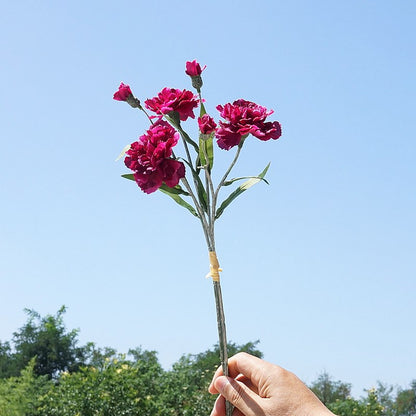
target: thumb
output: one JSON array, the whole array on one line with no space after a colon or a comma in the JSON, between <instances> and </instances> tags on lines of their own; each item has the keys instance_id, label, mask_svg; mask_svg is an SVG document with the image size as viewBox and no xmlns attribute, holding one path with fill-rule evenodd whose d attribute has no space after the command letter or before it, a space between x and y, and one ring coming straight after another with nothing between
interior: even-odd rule
<instances>
[{"instance_id":1,"label":"thumb","mask_svg":"<svg viewBox=\"0 0 416 416\"><path fill-rule=\"evenodd\" d=\"M238 409L246 416L253 416L261 414L264 414L261 404L262 404L263 399L251 390L243 383L229 377L221 376L214 381L214 385L218 392L227 400Z\"/></svg>"}]
</instances>

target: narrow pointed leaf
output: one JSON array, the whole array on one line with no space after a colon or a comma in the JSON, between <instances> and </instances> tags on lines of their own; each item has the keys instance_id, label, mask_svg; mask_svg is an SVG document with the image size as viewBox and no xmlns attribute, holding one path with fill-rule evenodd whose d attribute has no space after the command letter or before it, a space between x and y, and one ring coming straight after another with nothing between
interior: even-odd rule
<instances>
[{"instance_id":1,"label":"narrow pointed leaf","mask_svg":"<svg viewBox=\"0 0 416 416\"><path fill-rule=\"evenodd\" d=\"M179 113L175 112L171 112L169 115L165 115L166 120L174 127L178 130L182 138L189 144L193 146L197 154L199 153L199 149L198 146L195 141L192 140L189 136L182 128L180 122Z\"/></svg>"},{"instance_id":2,"label":"narrow pointed leaf","mask_svg":"<svg viewBox=\"0 0 416 416\"><path fill-rule=\"evenodd\" d=\"M190 167L191 171L194 181L195 187L197 188L197 192L198 200L204 212L208 212L208 199L206 191L204 185L203 185L200 177L199 177L198 173L189 162L185 159L182 160Z\"/></svg>"},{"instance_id":3,"label":"narrow pointed leaf","mask_svg":"<svg viewBox=\"0 0 416 416\"><path fill-rule=\"evenodd\" d=\"M201 99L200 104L200 117L201 117L205 114L207 113L204 105Z\"/></svg>"},{"instance_id":4,"label":"narrow pointed leaf","mask_svg":"<svg viewBox=\"0 0 416 416\"><path fill-rule=\"evenodd\" d=\"M116 161L120 160L130 148L131 146L131 144L129 144L125 146L122 150L119 155L116 159Z\"/></svg>"},{"instance_id":5,"label":"narrow pointed leaf","mask_svg":"<svg viewBox=\"0 0 416 416\"><path fill-rule=\"evenodd\" d=\"M159 190L172 198L176 203L185 208L189 210L194 216L199 217L199 216L194 207L192 206L180 197L177 193L171 192L172 188L168 187L164 188L160 187Z\"/></svg>"},{"instance_id":6,"label":"narrow pointed leaf","mask_svg":"<svg viewBox=\"0 0 416 416\"><path fill-rule=\"evenodd\" d=\"M208 207L207 194L205 189L203 185L201 180L197 174L196 173L197 181L197 191L199 203L201 204L201 206L205 212L208 212Z\"/></svg>"},{"instance_id":7,"label":"narrow pointed leaf","mask_svg":"<svg viewBox=\"0 0 416 416\"><path fill-rule=\"evenodd\" d=\"M176 185L175 187L169 187L165 184L161 184L163 185L158 189L165 190L170 193L177 194L179 195L180 194L187 196L191 195L183 189L182 188L180 185Z\"/></svg>"},{"instance_id":8,"label":"narrow pointed leaf","mask_svg":"<svg viewBox=\"0 0 416 416\"><path fill-rule=\"evenodd\" d=\"M240 195L245 191L254 185L262 180L266 174L270 164L270 162L263 171L256 177L252 177L248 180L242 184L225 199L217 210L216 212L215 219L218 219L222 214L228 205L233 201Z\"/></svg>"},{"instance_id":9,"label":"narrow pointed leaf","mask_svg":"<svg viewBox=\"0 0 416 416\"><path fill-rule=\"evenodd\" d=\"M135 181L134 174L122 174L124 175L120 175L124 178L130 180Z\"/></svg>"},{"instance_id":10,"label":"narrow pointed leaf","mask_svg":"<svg viewBox=\"0 0 416 416\"><path fill-rule=\"evenodd\" d=\"M234 178L224 182L223 186L228 186L237 181L245 179L257 178L263 181L267 184L269 185L269 183L266 179L258 177L259 176L246 176L248 177L244 177Z\"/></svg>"},{"instance_id":11,"label":"narrow pointed leaf","mask_svg":"<svg viewBox=\"0 0 416 416\"><path fill-rule=\"evenodd\" d=\"M193 141L185 131L179 126L178 129L181 135L185 141L189 144L193 146L197 154L199 153L199 148L195 141Z\"/></svg>"},{"instance_id":12,"label":"narrow pointed leaf","mask_svg":"<svg viewBox=\"0 0 416 416\"><path fill-rule=\"evenodd\" d=\"M202 134L200 134L199 143L199 157L200 163L202 166L206 165L205 158L205 153L207 155L209 163L209 168L210 172L213 166L214 157L213 142L214 133L212 133L207 140L202 138ZM204 151L205 148L205 152Z\"/></svg>"}]
</instances>

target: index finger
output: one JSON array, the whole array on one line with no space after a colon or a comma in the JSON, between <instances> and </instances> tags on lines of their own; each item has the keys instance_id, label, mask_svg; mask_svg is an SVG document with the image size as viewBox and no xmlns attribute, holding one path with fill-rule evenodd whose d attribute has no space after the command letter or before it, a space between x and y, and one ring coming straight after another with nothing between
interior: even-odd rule
<instances>
[{"instance_id":1,"label":"index finger","mask_svg":"<svg viewBox=\"0 0 416 416\"><path fill-rule=\"evenodd\" d=\"M243 352L241 352L230 358L228 362L229 376L235 378L241 374L250 379L253 385L257 388L261 385L265 374L267 374L267 370L273 365L259 358ZM213 381L224 373L221 366L215 373L209 389L209 393L216 394L218 392L213 385Z\"/></svg>"}]
</instances>

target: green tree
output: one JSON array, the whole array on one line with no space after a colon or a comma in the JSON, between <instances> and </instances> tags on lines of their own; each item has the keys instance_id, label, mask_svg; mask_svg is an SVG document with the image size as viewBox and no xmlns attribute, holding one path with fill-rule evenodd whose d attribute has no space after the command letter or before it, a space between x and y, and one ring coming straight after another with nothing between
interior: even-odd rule
<instances>
[{"instance_id":1,"label":"green tree","mask_svg":"<svg viewBox=\"0 0 416 416\"><path fill-rule=\"evenodd\" d=\"M160 395L160 381L163 371L154 352L143 351L142 355L148 359L139 358L135 361L127 360L123 354L112 358L106 357L99 368L92 366L82 367L79 371L72 373L61 373L58 384L41 398L41 405L39 409L39 416L116 416L120 415L127 416L155 416L159 414L157 409L158 399ZM136 348L136 354L140 355Z\"/></svg>"},{"instance_id":2,"label":"green tree","mask_svg":"<svg viewBox=\"0 0 416 416\"><path fill-rule=\"evenodd\" d=\"M379 403L381 404L383 408L382 412L382 416L395 416L394 403L394 395L393 397L394 387L379 381L377 383L376 389Z\"/></svg>"},{"instance_id":3,"label":"green tree","mask_svg":"<svg viewBox=\"0 0 416 416\"><path fill-rule=\"evenodd\" d=\"M50 382L47 381L47 377L37 377L34 372L35 361L33 358L28 364L26 368L22 370L19 377L12 377L0 380L0 415L5 416L33 416L37 414L37 410L39 403L39 398L52 386Z\"/></svg>"},{"instance_id":4,"label":"green tree","mask_svg":"<svg viewBox=\"0 0 416 416\"><path fill-rule=\"evenodd\" d=\"M20 371L27 366L31 359L36 358L34 369L35 375L46 375L50 378L55 378L61 371L75 371L85 360L85 349L77 346L78 340L78 330L67 331L63 321L63 316L66 310L65 306L62 306L54 316L50 315L42 317L36 311L27 309L25 311L28 316L28 320L25 325L15 332L13 336L14 352L7 351L7 344L2 344L4 350L3 355L6 359L8 354L8 364L2 361L2 377L13 375L17 376Z\"/></svg>"},{"instance_id":5,"label":"green tree","mask_svg":"<svg viewBox=\"0 0 416 416\"><path fill-rule=\"evenodd\" d=\"M3 342L5 343L0 342L0 378L7 378L13 376L19 376L19 371L17 368L17 364L13 354L12 349L9 342Z\"/></svg>"},{"instance_id":6,"label":"green tree","mask_svg":"<svg viewBox=\"0 0 416 416\"><path fill-rule=\"evenodd\" d=\"M338 398L333 402L327 404L327 407L334 413L339 416L380 416L383 411L383 407L379 400L376 389L371 389L367 391L367 396L359 400L357 400L351 397L343 398Z\"/></svg>"},{"instance_id":7,"label":"green tree","mask_svg":"<svg viewBox=\"0 0 416 416\"><path fill-rule=\"evenodd\" d=\"M395 414L398 416L416 416L416 380L412 380L411 384L409 389L399 389L396 398L394 406L395 408Z\"/></svg>"},{"instance_id":8,"label":"green tree","mask_svg":"<svg viewBox=\"0 0 416 416\"><path fill-rule=\"evenodd\" d=\"M310 388L318 397L325 405L336 402L336 400L346 400L351 394L351 384L339 381L335 381L330 377L328 373L325 372L318 376L317 380L311 384Z\"/></svg>"}]
</instances>

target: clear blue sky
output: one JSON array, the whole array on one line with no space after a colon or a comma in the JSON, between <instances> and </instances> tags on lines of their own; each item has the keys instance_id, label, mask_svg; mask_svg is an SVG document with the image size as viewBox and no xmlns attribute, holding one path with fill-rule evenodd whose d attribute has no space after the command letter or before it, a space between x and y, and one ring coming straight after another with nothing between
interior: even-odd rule
<instances>
[{"instance_id":1,"label":"clear blue sky","mask_svg":"<svg viewBox=\"0 0 416 416\"><path fill-rule=\"evenodd\" d=\"M33 308L42 314L55 313L62 304L67 305L66 326L80 329L80 340L117 348L121 353L134 346L157 350L162 364L167 368L184 353L200 353L217 342L214 302L211 281L204 279L209 263L199 222L161 194L144 195L134 184L119 177L126 169L114 160L124 146L137 138L148 126L144 117L123 103L111 100L120 80L130 84L141 100L155 95L164 87L191 88L184 72L185 61L195 59L206 65L204 93L208 110L217 117L215 106L243 97L273 109L284 129L280 141L263 143L253 139L247 145L236 174L258 174L270 160L269 185L258 184L232 205L217 224L217 251L224 271L222 280L229 339L239 344L258 339L266 359L287 367L309 383L325 369L336 378L353 383L356 394L380 380L405 386L416 376L415 157L415 1L242 1L179 2L163 1L104 1L38 2L27 0L0 4L0 194L0 340L8 340L25 321L24 308ZM228 154L218 150L218 168L226 164Z\"/></svg>"}]
</instances>

